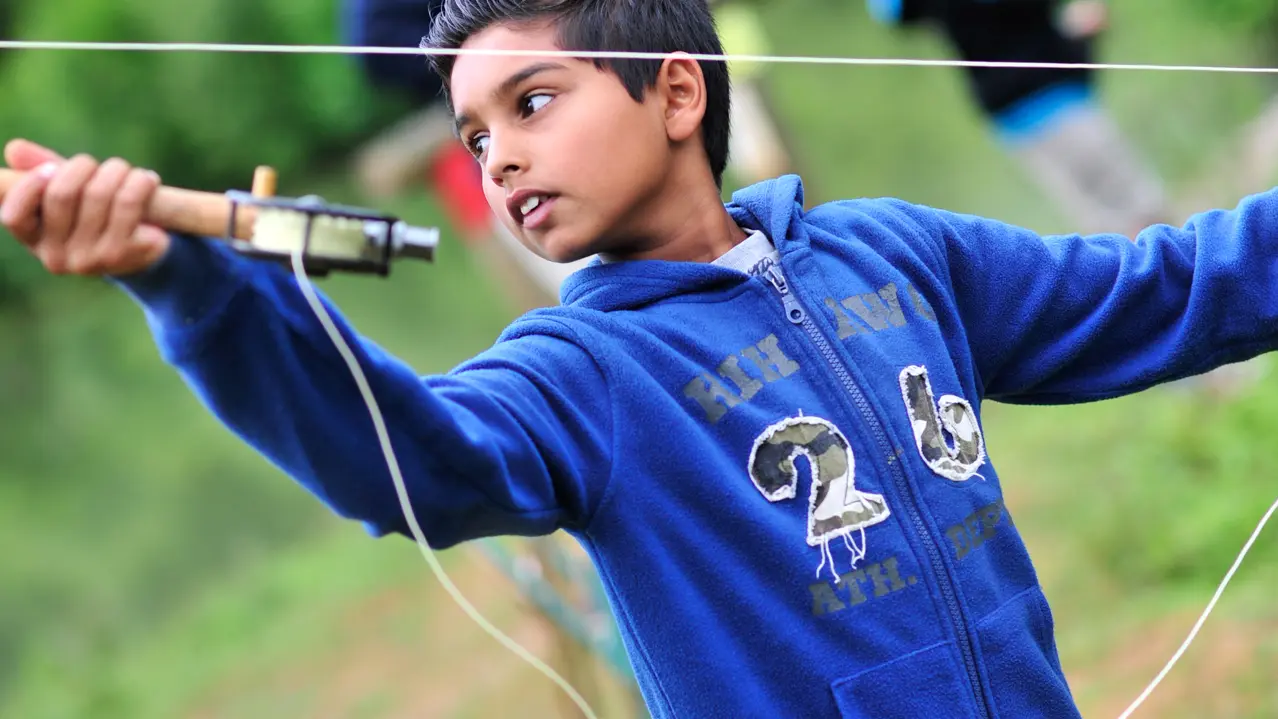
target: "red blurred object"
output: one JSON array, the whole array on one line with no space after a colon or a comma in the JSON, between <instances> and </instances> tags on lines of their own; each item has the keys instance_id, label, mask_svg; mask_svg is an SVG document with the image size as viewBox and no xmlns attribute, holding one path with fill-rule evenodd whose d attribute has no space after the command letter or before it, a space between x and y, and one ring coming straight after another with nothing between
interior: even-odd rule
<instances>
[{"instance_id":1,"label":"red blurred object","mask_svg":"<svg viewBox=\"0 0 1278 719\"><path fill-rule=\"evenodd\" d=\"M493 218L483 192L481 168L472 156L459 142L448 142L436 153L427 170L427 179L433 193L440 198L452 224L463 232L468 242L474 243L483 242L491 235Z\"/></svg>"}]
</instances>

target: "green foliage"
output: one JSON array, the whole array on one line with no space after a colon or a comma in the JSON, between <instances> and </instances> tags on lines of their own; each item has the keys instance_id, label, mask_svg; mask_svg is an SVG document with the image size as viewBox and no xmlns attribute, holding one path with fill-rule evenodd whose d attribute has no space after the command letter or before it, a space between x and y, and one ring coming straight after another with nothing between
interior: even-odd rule
<instances>
[{"instance_id":1,"label":"green foliage","mask_svg":"<svg viewBox=\"0 0 1278 719\"><path fill-rule=\"evenodd\" d=\"M1274 25L1278 17L1278 7L1270 0L1181 0L1194 12L1206 19L1232 30L1241 30L1253 33L1271 33L1278 28Z\"/></svg>"},{"instance_id":2,"label":"green foliage","mask_svg":"<svg viewBox=\"0 0 1278 719\"><path fill-rule=\"evenodd\" d=\"M1278 425L1278 376L1270 374L1233 398L1216 400L1203 384L1177 384L1119 400L1069 407L1047 408L1013 408L994 405L985 410L992 457L1006 483L1032 483L1038 501L1053 508L1057 518L1049 530L1053 540L1067 544L1080 563L1105 576L1105 581L1125 591L1174 586L1202 592L1214 588L1267 508L1278 498L1278 456L1272 452L1270 436ZM1278 542L1258 542L1247 559L1250 567L1263 567L1278 559ZM1250 366L1273 367L1272 358L1260 358Z\"/></svg>"},{"instance_id":3,"label":"green foliage","mask_svg":"<svg viewBox=\"0 0 1278 719\"><path fill-rule=\"evenodd\" d=\"M298 654L318 656L337 651L330 632L315 629L335 626L348 606L385 591L420 588L422 575L428 572L415 545L393 537L371 542L352 533L324 536L306 544L276 551L271 562L237 567L226 574L235 577L235 583L212 586L173 615L156 617L142 630L130 631L128 645L99 646L97 658L72 656L65 637L32 647L26 658L21 683L0 706L0 712L29 719L101 719L187 716L193 699L210 691L209 677L266 675ZM312 716L319 710L314 706L274 716ZM451 573L457 552L439 555ZM252 656L244 656L245 646L258 647ZM425 614L436 607L420 606Z\"/></svg>"},{"instance_id":4,"label":"green foliage","mask_svg":"<svg viewBox=\"0 0 1278 719\"><path fill-rule=\"evenodd\" d=\"M365 86L352 57L334 54L218 53L196 51L179 53L31 51L12 57L0 82L5 99L0 118L8 136L27 136L67 153L87 151L99 156L116 155L155 169L172 184L217 190L245 186L256 164L273 164L287 177L312 165L327 152L346 146L400 109L393 101L379 99ZM336 8L333 0L186 0L180 3L157 3L146 0L43 0L29 7L18 29L24 38L48 40L273 44L331 44L339 41Z\"/></svg>"},{"instance_id":5,"label":"green foliage","mask_svg":"<svg viewBox=\"0 0 1278 719\"><path fill-rule=\"evenodd\" d=\"M1214 588L1267 508L1278 498L1278 485L1270 480L1278 475L1278 458L1270 449L1272 432L1278 425L1278 384L1270 377L1230 403L1219 403L1199 398L1152 397L1136 408L1127 430L1134 442L1115 442L1112 452L1105 450L1112 471L1124 468L1130 479L1111 488L1110 501L1090 503L1084 511L1095 515L1089 524L1097 529L1083 537L1096 558L1112 568L1115 576L1130 586L1196 585L1203 589ZM1278 558L1278 543L1271 541L1259 543L1248 557L1252 567L1269 566Z\"/></svg>"}]
</instances>

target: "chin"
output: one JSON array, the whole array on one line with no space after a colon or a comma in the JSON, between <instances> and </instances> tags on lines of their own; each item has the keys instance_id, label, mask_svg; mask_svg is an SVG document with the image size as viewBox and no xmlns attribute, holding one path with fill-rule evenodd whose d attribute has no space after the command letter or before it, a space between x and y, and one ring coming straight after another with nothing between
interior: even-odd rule
<instances>
[{"instance_id":1,"label":"chin","mask_svg":"<svg viewBox=\"0 0 1278 719\"><path fill-rule=\"evenodd\" d=\"M594 253L586 250L575 248L561 248L557 251L553 252L544 252L542 256L546 259L553 262L561 264L568 264L592 255Z\"/></svg>"},{"instance_id":2,"label":"chin","mask_svg":"<svg viewBox=\"0 0 1278 719\"><path fill-rule=\"evenodd\" d=\"M550 261L563 264L570 263L595 254L589 243L572 238L555 237L553 231L549 236L541 238L541 243L526 242L526 244L537 247L536 253Z\"/></svg>"}]
</instances>

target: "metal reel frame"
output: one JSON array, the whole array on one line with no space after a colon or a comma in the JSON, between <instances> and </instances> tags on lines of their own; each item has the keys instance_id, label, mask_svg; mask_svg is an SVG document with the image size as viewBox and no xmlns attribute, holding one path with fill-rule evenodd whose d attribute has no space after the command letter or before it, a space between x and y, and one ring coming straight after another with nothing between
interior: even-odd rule
<instances>
[{"instance_id":1,"label":"metal reel frame","mask_svg":"<svg viewBox=\"0 0 1278 719\"><path fill-rule=\"evenodd\" d=\"M290 253L261 249L249 241L234 238L234 232L240 205L282 209L303 214L306 218L302 241L303 266L307 273L319 277L326 277L332 270L388 276L394 252L392 230L400 218L389 214L366 209L328 203L318 196L307 196L299 198L264 197L237 190L231 190L224 193L231 202L224 240L235 250L243 255L291 266L292 257ZM376 256L368 258L350 258L311 254L311 237L315 218L319 216L361 220L367 223L381 224L380 248L375 237L367 237L368 245L377 248Z\"/></svg>"}]
</instances>

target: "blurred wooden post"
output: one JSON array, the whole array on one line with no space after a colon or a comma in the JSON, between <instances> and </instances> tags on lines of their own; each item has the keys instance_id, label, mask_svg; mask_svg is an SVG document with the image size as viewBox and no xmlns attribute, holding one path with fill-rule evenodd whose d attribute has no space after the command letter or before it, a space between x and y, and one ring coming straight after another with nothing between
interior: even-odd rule
<instances>
[{"instance_id":1,"label":"blurred wooden post","mask_svg":"<svg viewBox=\"0 0 1278 719\"><path fill-rule=\"evenodd\" d=\"M511 579L526 602L523 606L551 631L552 650L547 662L571 684L599 715L614 719L649 716L647 712L598 580L584 553L574 557L572 550L581 550L561 533L547 537L502 540L495 537L478 541L473 546ZM558 703L562 710L557 716L578 718L582 716L572 699L564 693Z\"/></svg>"},{"instance_id":2,"label":"blurred wooden post","mask_svg":"<svg viewBox=\"0 0 1278 719\"><path fill-rule=\"evenodd\" d=\"M568 632L560 628L556 619L543 611L538 611L541 616L551 627L555 638L556 670L580 693L587 703L598 713L601 696L595 674L595 661L590 651ZM554 592L564 599L565 604L574 605L579 603L578 589L573 586L572 578L563 576L557 568L555 537L548 536L529 540L534 555L542 566L544 579ZM584 714L568 696L560 694L564 717L575 719L584 719Z\"/></svg>"}]
</instances>

